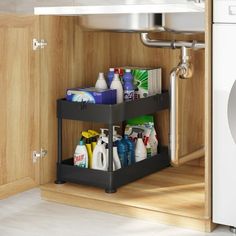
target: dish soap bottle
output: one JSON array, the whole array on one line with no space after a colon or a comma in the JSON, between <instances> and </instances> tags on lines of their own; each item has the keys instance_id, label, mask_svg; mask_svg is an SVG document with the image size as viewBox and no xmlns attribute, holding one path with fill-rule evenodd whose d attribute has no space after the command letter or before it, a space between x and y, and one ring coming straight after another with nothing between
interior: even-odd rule
<instances>
[{"instance_id":1,"label":"dish soap bottle","mask_svg":"<svg viewBox=\"0 0 236 236\"><path fill-rule=\"evenodd\" d=\"M116 89L117 91L117 103L122 103L123 101L123 87L119 77L119 74L114 74L114 77L110 87L110 89Z\"/></svg>"},{"instance_id":2,"label":"dish soap bottle","mask_svg":"<svg viewBox=\"0 0 236 236\"><path fill-rule=\"evenodd\" d=\"M88 155L86 147L83 140L81 140L77 146L75 150L74 157L74 165L79 167L82 168L88 168Z\"/></svg>"},{"instance_id":3,"label":"dish soap bottle","mask_svg":"<svg viewBox=\"0 0 236 236\"><path fill-rule=\"evenodd\" d=\"M95 86L96 89L107 89L108 88L107 85L106 81L104 77L104 73L100 72L97 80Z\"/></svg>"},{"instance_id":4,"label":"dish soap bottle","mask_svg":"<svg viewBox=\"0 0 236 236\"><path fill-rule=\"evenodd\" d=\"M138 162L143 160L147 158L147 152L146 148L142 139L142 133L138 133L138 138L136 143L135 152L135 161Z\"/></svg>"},{"instance_id":5,"label":"dish soap bottle","mask_svg":"<svg viewBox=\"0 0 236 236\"><path fill-rule=\"evenodd\" d=\"M124 89L124 101L130 101L134 100L134 95L135 91L133 83L133 77L131 73L131 69L127 69L126 68L125 73L123 77Z\"/></svg>"}]
</instances>

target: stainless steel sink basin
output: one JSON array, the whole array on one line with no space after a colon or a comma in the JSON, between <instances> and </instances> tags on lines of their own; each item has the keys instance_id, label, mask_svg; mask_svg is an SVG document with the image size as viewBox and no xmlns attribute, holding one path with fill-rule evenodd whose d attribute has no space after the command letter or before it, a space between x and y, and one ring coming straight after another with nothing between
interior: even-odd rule
<instances>
[{"instance_id":1,"label":"stainless steel sink basin","mask_svg":"<svg viewBox=\"0 0 236 236\"><path fill-rule=\"evenodd\" d=\"M204 22L205 0L108 0L73 0L73 3L65 6L57 4L54 6L43 3L35 5L34 13L37 15L74 15L81 16L81 24L86 28L94 30L133 31L143 32L152 31L159 31L168 30L182 32L200 32L204 31ZM56 2L60 0L53 0Z\"/></svg>"},{"instance_id":2,"label":"stainless steel sink basin","mask_svg":"<svg viewBox=\"0 0 236 236\"><path fill-rule=\"evenodd\" d=\"M172 31L184 33L204 32L204 13L193 12L191 13L163 13L157 14L149 13L127 14L113 14L91 15L81 15L81 25L85 28L93 30L102 30L132 32L139 32L162 31Z\"/></svg>"}]
</instances>

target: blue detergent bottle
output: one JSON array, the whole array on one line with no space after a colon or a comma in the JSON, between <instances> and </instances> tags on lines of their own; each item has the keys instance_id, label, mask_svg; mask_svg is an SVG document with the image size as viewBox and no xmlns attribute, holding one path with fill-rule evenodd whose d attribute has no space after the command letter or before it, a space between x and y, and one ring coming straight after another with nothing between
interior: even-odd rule
<instances>
[{"instance_id":1,"label":"blue detergent bottle","mask_svg":"<svg viewBox=\"0 0 236 236\"><path fill-rule=\"evenodd\" d=\"M116 142L118 154L121 164L122 167L124 167L128 165L127 152L127 148L128 148L126 143L125 143L121 140L120 140L116 141Z\"/></svg>"},{"instance_id":2,"label":"blue detergent bottle","mask_svg":"<svg viewBox=\"0 0 236 236\"><path fill-rule=\"evenodd\" d=\"M131 73L131 69L127 69L126 68L125 73L123 77L123 81L124 85L123 84L124 92L124 101L130 101L134 100L134 94L135 90L133 82L133 77Z\"/></svg>"},{"instance_id":3,"label":"blue detergent bottle","mask_svg":"<svg viewBox=\"0 0 236 236\"><path fill-rule=\"evenodd\" d=\"M125 142L128 148L127 151L127 164L130 165L134 164L135 162L135 147L134 142L133 142L129 139L128 135L124 135L123 143L124 142Z\"/></svg>"},{"instance_id":4,"label":"blue detergent bottle","mask_svg":"<svg viewBox=\"0 0 236 236\"><path fill-rule=\"evenodd\" d=\"M107 80L108 88L110 88L112 81L113 81L115 69L113 68L109 68L109 71L107 76Z\"/></svg>"}]
</instances>

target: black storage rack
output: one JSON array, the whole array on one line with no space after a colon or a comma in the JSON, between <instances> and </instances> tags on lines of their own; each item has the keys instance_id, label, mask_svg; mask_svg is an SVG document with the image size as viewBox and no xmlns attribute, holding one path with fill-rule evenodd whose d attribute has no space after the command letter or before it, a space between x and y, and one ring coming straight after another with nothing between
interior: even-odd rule
<instances>
[{"instance_id":1,"label":"black storage rack","mask_svg":"<svg viewBox=\"0 0 236 236\"><path fill-rule=\"evenodd\" d=\"M159 147L159 152L157 155L123 168L113 171L113 124L124 121L141 115L150 114L167 109L169 109L169 93L165 91L161 94L157 94L149 97L133 101L112 105L81 103L67 101L66 99L61 99L57 100L58 135L58 150L57 173L57 177L56 184L60 184L68 182L83 184L104 188L107 193L114 193L118 187L122 186L148 175L161 170L169 166L170 164L170 158L168 154L168 147ZM73 165L73 158L62 160L62 124L63 119L107 123L109 127L109 142L108 146L109 150L109 164L108 171L104 171L91 169L81 168Z\"/></svg>"}]
</instances>

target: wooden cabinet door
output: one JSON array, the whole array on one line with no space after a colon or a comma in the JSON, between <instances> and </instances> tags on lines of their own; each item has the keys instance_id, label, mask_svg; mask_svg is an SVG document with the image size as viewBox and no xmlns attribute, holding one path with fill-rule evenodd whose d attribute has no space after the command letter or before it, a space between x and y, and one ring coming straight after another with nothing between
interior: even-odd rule
<instances>
[{"instance_id":1,"label":"wooden cabinet door","mask_svg":"<svg viewBox=\"0 0 236 236\"><path fill-rule=\"evenodd\" d=\"M40 83L41 91L40 95L41 117L41 123L40 121L41 130L40 134L41 138L41 146L48 151L46 158L41 160L41 184L49 182L55 181L56 177L57 149L57 128L56 105L56 100L65 96L65 92L67 88L75 86L73 79L75 76L73 72L74 68L73 64L74 58L74 17L46 16L41 16L39 20L40 30L40 37L46 40L48 45L42 50L40 50ZM70 139L64 138L64 142L67 148L73 140L72 135Z\"/></svg>"},{"instance_id":2,"label":"wooden cabinet door","mask_svg":"<svg viewBox=\"0 0 236 236\"><path fill-rule=\"evenodd\" d=\"M39 119L40 115L39 104L39 52L32 51L32 39L38 36L38 17L26 16L0 15L0 92L1 96L0 105L0 192L0 199L21 191L31 188L39 184L39 163L33 163L32 158L32 151L40 149L39 130Z\"/></svg>"}]
</instances>

